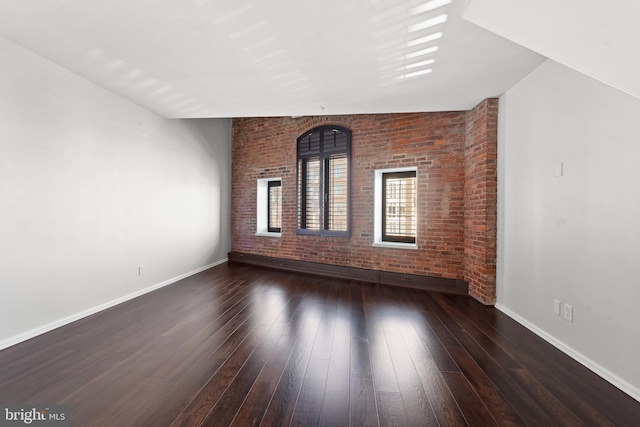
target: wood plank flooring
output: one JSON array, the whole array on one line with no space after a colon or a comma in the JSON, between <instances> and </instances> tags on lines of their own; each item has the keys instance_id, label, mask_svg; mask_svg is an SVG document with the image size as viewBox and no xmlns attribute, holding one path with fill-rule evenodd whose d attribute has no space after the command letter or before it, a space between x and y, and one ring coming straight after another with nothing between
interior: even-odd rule
<instances>
[{"instance_id":1,"label":"wood plank flooring","mask_svg":"<svg viewBox=\"0 0 640 427\"><path fill-rule=\"evenodd\" d=\"M640 426L640 404L493 308L484 307L468 297L367 284L227 263L0 352L0 404L52 403L69 404L71 426L555 426Z\"/></svg>"}]
</instances>

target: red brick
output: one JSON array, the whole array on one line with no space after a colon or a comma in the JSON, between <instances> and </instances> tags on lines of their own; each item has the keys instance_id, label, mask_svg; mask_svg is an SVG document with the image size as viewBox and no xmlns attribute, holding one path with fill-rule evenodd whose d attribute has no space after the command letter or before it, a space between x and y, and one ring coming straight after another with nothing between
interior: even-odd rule
<instances>
[{"instance_id":1,"label":"red brick","mask_svg":"<svg viewBox=\"0 0 640 427\"><path fill-rule=\"evenodd\" d=\"M484 303L492 304L495 300L495 244L496 186L495 179L497 100L489 99L467 112L424 113L305 117L243 118L233 120L232 215L232 251L381 270L467 280L470 285L470 294ZM296 235L296 139L305 132L323 124L341 125L352 130L352 170L351 238L333 238ZM419 179L418 251L372 247L374 170L399 166L417 166ZM283 202L283 222L282 237L278 239L255 236L256 194L256 179L282 176Z\"/></svg>"}]
</instances>

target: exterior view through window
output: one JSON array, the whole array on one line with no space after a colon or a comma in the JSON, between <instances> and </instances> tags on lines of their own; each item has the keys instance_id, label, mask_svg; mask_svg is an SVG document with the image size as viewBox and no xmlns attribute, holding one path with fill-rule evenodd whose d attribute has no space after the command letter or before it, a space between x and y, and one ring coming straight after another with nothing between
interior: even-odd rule
<instances>
[{"instance_id":1,"label":"exterior view through window","mask_svg":"<svg viewBox=\"0 0 640 427\"><path fill-rule=\"evenodd\" d=\"M407 171L405 172L395 172L383 174L382 190L383 190L382 196L383 216L382 240L392 242L415 243L416 235L416 171Z\"/></svg>"},{"instance_id":2,"label":"exterior view through window","mask_svg":"<svg viewBox=\"0 0 640 427\"><path fill-rule=\"evenodd\" d=\"M281 232L281 223L282 201L281 181L270 181L268 184L268 232Z\"/></svg>"}]
</instances>

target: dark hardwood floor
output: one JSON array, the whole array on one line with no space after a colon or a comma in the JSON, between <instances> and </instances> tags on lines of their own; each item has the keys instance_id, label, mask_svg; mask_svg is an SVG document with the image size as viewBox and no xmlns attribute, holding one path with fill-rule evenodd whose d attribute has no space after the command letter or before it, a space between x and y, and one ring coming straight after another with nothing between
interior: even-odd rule
<instances>
[{"instance_id":1,"label":"dark hardwood floor","mask_svg":"<svg viewBox=\"0 0 640 427\"><path fill-rule=\"evenodd\" d=\"M640 404L493 308L487 308L467 297L330 279L239 264L225 264L0 352L0 403L52 403L69 404L71 426L432 426L581 426L640 426Z\"/></svg>"}]
</instances>

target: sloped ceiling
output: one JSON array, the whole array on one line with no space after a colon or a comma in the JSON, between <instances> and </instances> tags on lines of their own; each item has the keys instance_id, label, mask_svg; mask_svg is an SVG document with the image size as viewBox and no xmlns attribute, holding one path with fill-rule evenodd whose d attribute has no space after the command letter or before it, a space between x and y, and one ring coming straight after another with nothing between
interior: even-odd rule
<instances>
[{"instance_id":1,"label":"sloped ceiling","mask_svg":"<svg viewBox=\"0 0 640 427\"><path fill-rule=\"evenodd\" d=\"M640 1L636 0L605 1L601 0L529 0L525 1L503 0L471 0L462 16L467 20L551 59L639 98L640 96Z\"/></svg>"},{"instance_id":2,"label":"sloped ceiling","mask_svg":"<svg viewBox=\"0 0 640 427\"><path fill-rule=\"evenodd\" d=\"M302 115L461 110L471 108L485 98L500 95L545 60L543 56L462 19L464 0L122 0L97 1L76 0L0 0L0 35L57 64L162 116L173 118Z\"/></svg>"}]
</instances>

